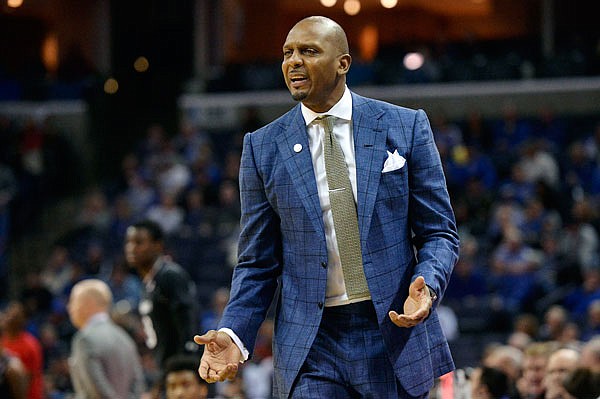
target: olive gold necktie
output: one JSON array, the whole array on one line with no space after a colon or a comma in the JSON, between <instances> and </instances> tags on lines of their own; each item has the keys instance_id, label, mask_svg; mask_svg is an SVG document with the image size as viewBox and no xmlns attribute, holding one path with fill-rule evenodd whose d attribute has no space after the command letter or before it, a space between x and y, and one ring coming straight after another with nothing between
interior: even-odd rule
<instances>
[{"instance_id":1,"label":"olive gold necktie","mask_svg":"<svg viewBox=\"0 0 600 399\"><path fill-rule=\"evenodd\" d=\"M340 146L333 132L334 116L325 115L317 119L323 124L325 132L323 139L325 167L327 178L331 208L336 236L348 299L364 297L368 296L369 292L363 267L357 216L357 208L354 199L347 166Z\"/></svg>"}]
</instances>

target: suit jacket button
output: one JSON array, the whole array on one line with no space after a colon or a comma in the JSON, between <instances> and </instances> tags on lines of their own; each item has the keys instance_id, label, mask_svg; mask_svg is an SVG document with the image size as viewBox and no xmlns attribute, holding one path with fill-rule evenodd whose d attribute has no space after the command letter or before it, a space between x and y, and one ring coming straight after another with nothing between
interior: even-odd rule
<instances>
[{"instance_id":1,"label":"suit jacket button","mask_svg":"<svg viewBox=\"0 0 600 399\"><path fill-rule=\"evenodd\" d=\"M321 309L323 308L323 302L318 302L318 306L320 310Z\"/></svg>"},{"instance_id":2,"label":"suit jacket button","mask_svg":"<svg viewBox=\"0 0 600 399\"><path fill-rule=\"evenodd\" d=\"M324 268L327 268L327 263L325 262L321 262L321 266Z\"/></svg>"}]
</instances>

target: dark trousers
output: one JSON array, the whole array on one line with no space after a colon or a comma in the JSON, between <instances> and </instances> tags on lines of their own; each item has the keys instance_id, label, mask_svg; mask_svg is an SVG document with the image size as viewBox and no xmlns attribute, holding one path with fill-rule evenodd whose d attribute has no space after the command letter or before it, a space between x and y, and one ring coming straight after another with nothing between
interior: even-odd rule
<instances>
[{"instance_id":1,"label":"dark trousers","mask_svg":"<svg viewBox=\"0 0 600 399\"><path fill-rule=\"evenodd\" d=\"M294 384L290 397L296 399L309 399L322 398L326 399L375 398L388 399L392 398L417 399L405 392L395 375L387 354L382 335L378 326L376 313L371 300L348 305L325 308L322 321L314 342ZM428 398L426 394L420 398Z\"/></svg>"}]
</instances>

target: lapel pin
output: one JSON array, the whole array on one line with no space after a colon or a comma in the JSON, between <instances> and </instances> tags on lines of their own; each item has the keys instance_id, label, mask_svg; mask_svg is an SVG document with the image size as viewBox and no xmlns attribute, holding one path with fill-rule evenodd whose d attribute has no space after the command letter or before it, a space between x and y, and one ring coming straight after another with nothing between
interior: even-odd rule
<instances>
[{"instance_id":1,"label":"lapel pin","mask_svg":"<svg viewBox=\"0 0 600 399\"><path fill-rule=\"evenodd\" d=\"M297 153L299 153L302 149L302 145L299 143L298 143L294 145L293 150Z\"/></svg>"}]
</instances>

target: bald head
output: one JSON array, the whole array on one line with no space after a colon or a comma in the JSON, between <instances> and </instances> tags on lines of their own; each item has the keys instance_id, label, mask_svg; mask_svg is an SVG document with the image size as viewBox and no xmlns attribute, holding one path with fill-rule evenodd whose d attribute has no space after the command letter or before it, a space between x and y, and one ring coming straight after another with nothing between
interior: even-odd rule
<instances>
[{"instance_id":1,"label":"bald head","mask_svg":"<svg viewBox=\"0 0 600 399\"><path fill-rule=\"evenodd\" d=\"M335 22L328 18L320 16L312 16L299 21L289 32L283 46L283 54L282 71L287 86L294 100L301 101L303 105L316 112L322 113L327 111L339 101L345 91L346 74L348 73L352 59L348 52L348 41L342 28Z\"/></svg>"},{"instance_id":2,"label":"bald head","mask_svg":"<svg viewBox=\"0 0 600 399\"><path fill-rule=\"evenodd\" d=\"M312 24L312 29L318 29L323 35L327 37L328 41L337 48L340 54L349 54L349 47L347 38L344 30L338 23L324 16L311 16L301 20L294 26L290 32L297 28L305 28Z\"/></svg>"},{"instance_id":3,"label":"bald head","mask_svg":"<svg viewBox=\"0 0 600 399\"><path fill-rule=\"evenodd\" d=\"M112 304L112 294L107 284L100 280L96 279L89 279L81 281L74 285L72 289L68 305L69 315L74 326L80 328L84 326L91 317L98 313L108 312Z\"/></svg>"}]
</instances>

